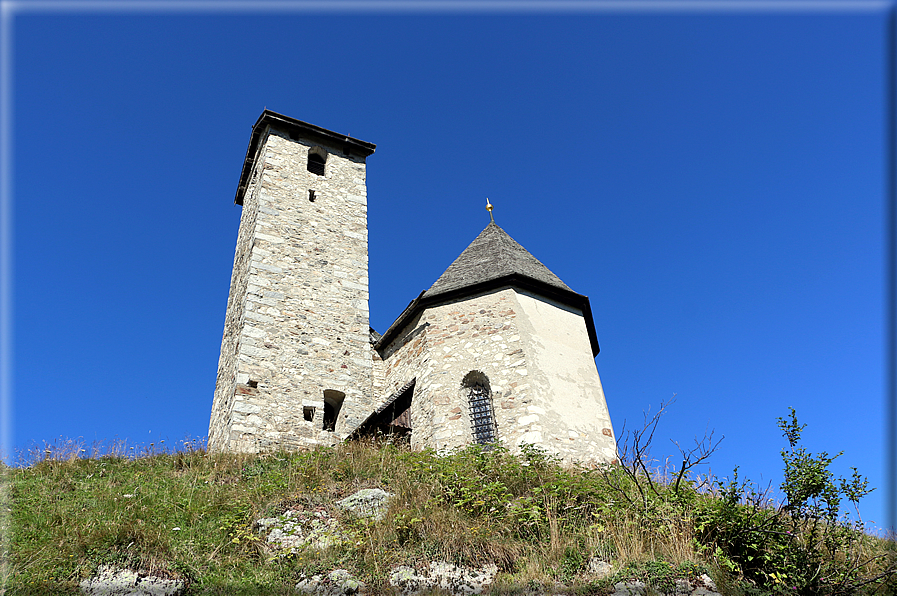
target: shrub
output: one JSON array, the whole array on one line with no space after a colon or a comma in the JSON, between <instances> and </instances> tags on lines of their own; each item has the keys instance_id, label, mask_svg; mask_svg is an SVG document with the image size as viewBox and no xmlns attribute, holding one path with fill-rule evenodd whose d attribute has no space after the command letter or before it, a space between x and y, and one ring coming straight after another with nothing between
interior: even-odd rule
<instances>
[{"instance_id":1,"label":"shrub","mask_svg":"<svg viewBox=\"0 0 897 596\"><path fill-rule=\"evenodd\" d=\"M801 446L801 436L805 426L798 423L795 411L791 408L789 417L777 419L789 446L782 450L784 477L781 488L785 500L777 506L772 505L765 491L758 491L748 482L739 482L737 467L732 481L719 487L719 498L705 499L696 516L696 531L705 551L712 553L721 567L741 576L765 593L806 595L853 594L863 588L870 590L884 584L895 573L893 553L867 554L867 538L859 520L853 522L841 516L840 503L846 497L858 511L859 500L869 492L867 480L854 469L851 479L836 477L828 468L841 453L831 457L825 452L814 455Z\"/></svg>"}]
</instances>

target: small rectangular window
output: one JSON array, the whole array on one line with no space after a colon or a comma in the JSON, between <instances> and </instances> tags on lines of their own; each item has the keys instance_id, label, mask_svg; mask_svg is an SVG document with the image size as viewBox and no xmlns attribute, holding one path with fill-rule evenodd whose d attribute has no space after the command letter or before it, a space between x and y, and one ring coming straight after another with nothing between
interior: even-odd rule
<instances>
[{"instance_id":1,"label":"small rectangular window","mask_svg":"<svg viewBox=\"0 0 897 596\"><path fill-rule=\"evenodd\" d=\"M303 412L304 420L308 422L312 422L314 418L315 406L303 406Z\"/></svg>"},{"instance_id":2,"label":"small rectangular window","mask_svg":"<svg viewBox=\"0 0 897 596\"><path fill-rule=\"evenodd\" d=\"M310 153L308 159L307 166L307 170L312 173L319 176L324 176L325 172L325 158L315 153Z\"/></svg>"}]
</instances>

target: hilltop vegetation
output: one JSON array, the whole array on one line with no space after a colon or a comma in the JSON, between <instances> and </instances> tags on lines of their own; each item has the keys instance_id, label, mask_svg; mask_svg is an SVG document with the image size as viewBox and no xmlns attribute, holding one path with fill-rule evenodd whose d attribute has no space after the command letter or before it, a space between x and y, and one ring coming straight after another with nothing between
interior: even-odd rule
<instances>
[{"instance_id":1,"label":"hilltop vegetation","mask_svg":"<svg viewBox=\"0 0 897 596\"><path fill-rule=\"evenodd\" d=\"M337 568L347 569L365 582L372 594L389 592L387 573L392 566L440 560L472 566L494 563L500 568L492 593L609 593L614 582L638 577L659 595L673 589L673 579L710 574L723 594L896 594L894 542L865 534L859 524L842 517L841 502L856 504L868 490L863 477L835 478L828 469L833 457L808 453L800 447L801 427L793 413L779 422L787 441L782 503L774 504L746 482L702 482L690 477L690 467L712 453L711 443L701 444L667 480L648 465L645 448L654 429L650 424L621 447L622 464L599 469L564 467L535 447L516 457L498 446L487 450L475 446L447 455L411 450L388 441L355 442L303 452L254 455L211 454L192 446L170 453L88 455L77 446L47 450L28 466L7 470L11 494L10 564L5 581L10 594L75 594L81 581L106 563L187 581L187 594L294 594L298 579ZM255 521L296 509L327 511L341 520L345 537L326 549L304 548L292 553L264 540ZM336 500L368 486L382 488L395 495L382 520L346 518L332 506ZM600 579L587 572L592 558L613 563L614 574Z\"/></svg>"}]
</instances>

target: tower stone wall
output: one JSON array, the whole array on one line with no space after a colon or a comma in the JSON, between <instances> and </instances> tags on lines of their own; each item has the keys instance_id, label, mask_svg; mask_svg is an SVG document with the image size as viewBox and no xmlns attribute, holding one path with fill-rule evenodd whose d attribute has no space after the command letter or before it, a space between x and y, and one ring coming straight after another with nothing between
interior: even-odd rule
<instances>
[{"instance_id":1,"label":"tower stone wall","mask_svg":"<svg viewBox=\"0 0 897 596\"><path fill-rule=\"evenodd\" d=\"M369 327L365 159L373 147L293 120L268 116L267 111L255 126L237 200L243 205L209 434L211 450L245 451L333 442L363 421L373 401ZM326 430L325 414L339 410L332 430Z\"/></svg>"},{"instance_id":2,"label":"tower stone wall","mask_svg":"<svg viewBox=\"0 0 897 596\"><path fill-rule=\"evenodd\" d=\"M248 386L249 374L245 369L240 375L241 385L237 386L238 371L243 327L246 320L246 302L250 268L250 260L258 212L259 170L253 169L241 216L227 308L210 423L208 445L211 450L237 450L243 431L251 432L257 425L247 418L260 410L259 406L249 401L259 393ZM242 368L247 369L249 364L244 360Z\"/></svg>"}]
</instances>

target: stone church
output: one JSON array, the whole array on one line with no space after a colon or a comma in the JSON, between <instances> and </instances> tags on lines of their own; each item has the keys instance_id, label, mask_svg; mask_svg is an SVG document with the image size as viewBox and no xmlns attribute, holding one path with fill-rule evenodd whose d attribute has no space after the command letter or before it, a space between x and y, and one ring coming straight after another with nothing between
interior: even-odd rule
<instances>
[{"instance_id":1,"label":"stone church","mask_svg":"<svg viewBox=\"0 0 897 596\"><path fill-rule=\"evenodd\" d=\"M378 432L402 435L416 448L452 449L470 443L500 443L513 450L532 443L569 461L602 462L616 458L614 434L595 360L599 347L588 298L575 292L492 221L429 288L416 297L381 336L369 327L366 161L376 146L265 109L253 127L234 202L242 208L209 430L209 450L251 452L277 448L296 449Z\"/></svg>"}]
</instances>

